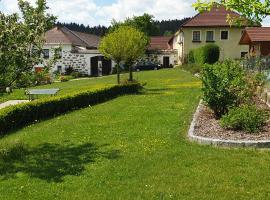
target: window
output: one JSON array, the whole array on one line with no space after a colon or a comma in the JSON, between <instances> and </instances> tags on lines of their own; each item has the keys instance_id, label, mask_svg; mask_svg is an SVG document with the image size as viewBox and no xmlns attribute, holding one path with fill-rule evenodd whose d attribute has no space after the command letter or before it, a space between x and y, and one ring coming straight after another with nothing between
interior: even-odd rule
<instances>
[{"instance_id":1,"label":"window","mask_svg":"<svg viewBox=\"0 0 270 200\"><path fill-rule=\"evenodd\" d=\"M62 66L57 66L57 72L61 73L62 71Z\"/></svg>"},{"instance_id":2,"label":"window","mask_svg":"<svg viewBox=\"0 0 270 200\"><path fill-rule=\"evenodd\" d=\"M62 50L60 49L55 49L55 54L57 58L57 59L61 59L62 57Z\"/></svg>"},{"instance_id":3,"label":"window","mask_svg":"<svg viewBox=\"0 0 270 200\"><path fill-rule=\"evenodd\" d=\"M248 52L241 52L241 58L246 58L248 54Z\"/></svg>"},{"instance_id":4,"label":"window","mask_svg":"<svg viewBox=\"0 0 270 200\"><path fill-rule=\"evenodd\" d=\"M199 31L193 31L193 42L200 42L201 40L201 32Z\"/></svg>"},{"instance_id":5,"label":"window","mask_svg":"<svg viewBox=\"0 0 270 200\"><path fill-rule=\"evenodd\" d=\"M229 38L229 32L227 31L221 31L221 40L228 40Z\"/></svg>"},{"instance_id":6,"label":"window","mask_svg":"<svg viewBox=\"0 0 270 200\"><path fill-rule=\"evenodd\" d=\"M44 59L48 59L49 57L49 49L43 49L43 57Z\"/></svg>"},{"instance_id":7,"label":"window","mask_svg":"<svg viewBox=\"0 0 270 200\"><path fill-rule=\"evenodd\" d=\"M206 31L206 42L214 42L214 31Z\"/></svg>"}]
</instances>

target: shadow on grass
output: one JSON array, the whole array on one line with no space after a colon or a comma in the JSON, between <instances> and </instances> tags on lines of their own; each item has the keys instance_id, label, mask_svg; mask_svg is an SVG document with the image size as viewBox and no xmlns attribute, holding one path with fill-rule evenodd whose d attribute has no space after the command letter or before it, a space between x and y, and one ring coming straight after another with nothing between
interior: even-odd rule
<instances>
[{"instance_id":1,"label":"shadow on grass","mask_svg":"<svg viewBox=\"0 0 270 200\"><path fill-rule=\"evenodd\" d=\"M86 143L88 144L76 145L43 144L40 146L33 148L28 148L21 144L17 144L12 147L1 149L0 154L0 178L5 179L15 178L19 173L24 173L34 178L38 178L50 182L62 182L64 177L70 175L74 176L78 176L82 174L85 170L85 166L91 163L95 163L97 159L107 159L112 160L117 159L121 157L119 150L106 150L108 145L99 146L95 144L91 143Z\"/></svg>"}]
</instances>

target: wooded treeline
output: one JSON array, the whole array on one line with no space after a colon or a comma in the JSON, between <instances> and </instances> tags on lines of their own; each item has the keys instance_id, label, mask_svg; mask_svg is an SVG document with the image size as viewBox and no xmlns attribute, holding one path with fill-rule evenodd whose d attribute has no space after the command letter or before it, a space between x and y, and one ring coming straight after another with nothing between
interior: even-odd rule
<instances>
[{"instance_id":1,"label":"wooded treeline","mask_svg":"<svg viewBox=\"0 0 270 200\"><path fill-rule=\"evenodd\" d=\"M182 24L186 22L189 18L184 18L184 19L164 20L160 21L156 21L154 22L157 27L157 31L150 36L169 36L176 32L180 27ZM75 31L88 33L100 36L104 36L108 31L110 27L102 26L101 25L92 27L83 25L84 24L70 23L62 23L58 22L57 25L65 26L71 30Z\"/></svg>"}]
</instances>

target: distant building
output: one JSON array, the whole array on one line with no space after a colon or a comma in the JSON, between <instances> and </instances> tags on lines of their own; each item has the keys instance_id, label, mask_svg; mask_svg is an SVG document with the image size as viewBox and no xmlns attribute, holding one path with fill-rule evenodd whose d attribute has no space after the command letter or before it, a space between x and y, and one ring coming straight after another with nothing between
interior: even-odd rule
<instances>
[{"instance_id":1,"label":"distant building","mask_svg":"<svg viewBox=\"0 0 270 200\"><path fill-rule=\"evenodd\" d=\"M105 75L111 74L114 64L111 60L106 60L102 54L98 50L98 46L100 41L100 37L90 34L83 33L69 30L68 28L58 26L46 32L45 37L46 41L43 50L44 64L51 58L54 52L53 48L61 47L62 51L60 53L62 58L58 60L54 66L53 71L64 72L67 68L71 67L76 71L82 74L90 76L94 76ZM36 66L36 69L41 68L45 65L41 64Z\"/></svg>"},{"instance_id":2,"label":"distant building","mask_svg":"<svg viewBox=\"0 0 270 200\"><path fill-rule=\"evenodd\" d=\"M233 18L239 18L240 15L232 11L226 10L226 8L222 6L218 7L214 6L210 11L206 11L198 14L192 18L182 25L177 33L169 40L169 44L171 45L174 50L177 50L177 62L180 64L184 63L190 50L198 48L207 44L212 43L216 44L220 47L221 51L220 60L229 59L227 58L235 59L239 59L248 53L249 49L249 45L240 45L239 42L240 39L245 30L245 26L240 27L236 26L231 26L227 21L227 17L228 15Z\"/></svg>"},{"instance_id":3,"label":"distant building","mask_svg":"<svg viewBox=\"0 0 270 200\"><path fill-rule=\"evenodd\" d=\"M171 37L162 36L160 37L151 37L150 40L150 44L146 53L150 59L157 60L163 67L167 68L176 64L177 64L177 50L173 50L172 46L169 45L168 41L169 41Z\"/></svg>"},{"instance_id":4,"label":"distant building","mask_svg":"<svg viewBox=\"0 0 270 200\"><path fill-rule=\"evenodd\" d=\"M270 54L270 27L254 27L250 28L246 28L241 38L240 43L242 45L248 45L249 49L249 55L252 56L269 56Z\"/></svg>"}]
</instances>

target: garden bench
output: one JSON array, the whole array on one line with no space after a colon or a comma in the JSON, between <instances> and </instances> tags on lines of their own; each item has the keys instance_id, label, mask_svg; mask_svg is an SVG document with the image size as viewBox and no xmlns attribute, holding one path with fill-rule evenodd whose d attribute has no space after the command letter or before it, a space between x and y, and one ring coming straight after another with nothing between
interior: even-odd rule
<instances>
[{"instance_id":1,"label":"garden bench","mask_svg":"<svg viewBox=\"0 0 270 200\"><path fill-rule=\"evenodd\" d=\"M58 93L60 89L29 89L31 90L26 90L26 95L30 96L29 97L30 102L31 101L35 99L35 96L37 99L39 95L49 95L54 96Z\"/></svg>"}]
</instances>

